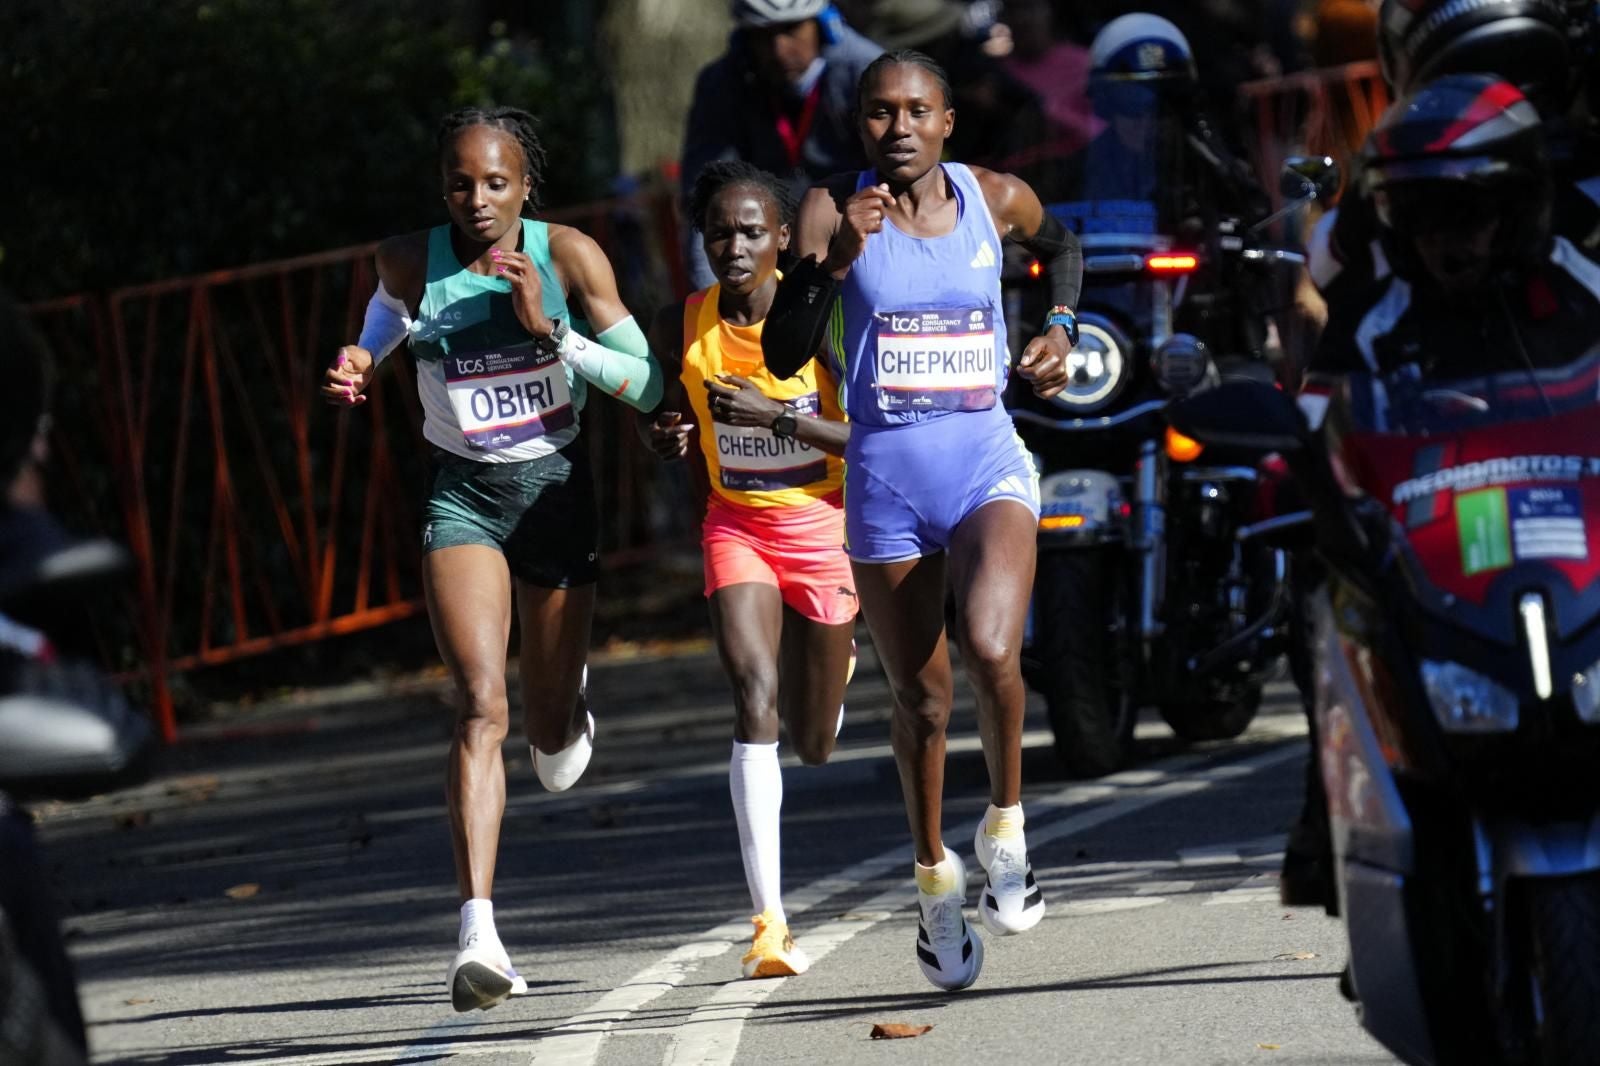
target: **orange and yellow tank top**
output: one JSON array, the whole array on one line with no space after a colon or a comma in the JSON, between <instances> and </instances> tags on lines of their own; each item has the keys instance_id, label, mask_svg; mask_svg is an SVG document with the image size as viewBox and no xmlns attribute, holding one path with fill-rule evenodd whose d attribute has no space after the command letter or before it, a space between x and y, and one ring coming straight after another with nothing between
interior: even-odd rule
<instances>
[{"instance_id":1,"label":"orange and yellow tank top","mask_svg":"<svg viewBox=\"0 0 1600 1066\"><path fill-rule=\"evenodd\" d=\"M681 378L692 409L712 489L729 502L760 508L805 505L838 492L842 484L843 460L795 440L778 439L768 428L726 425L712 420L704 382L721 374L737 375L752 381L766 396L794 407L797 416L843 420L836 382L812 360L795 378L779 379L767 371L761 354L762 323L739 327L724 321L718 312L719 284L689 295L684 309L684 347Z\"/></svg>"}]
</instances>

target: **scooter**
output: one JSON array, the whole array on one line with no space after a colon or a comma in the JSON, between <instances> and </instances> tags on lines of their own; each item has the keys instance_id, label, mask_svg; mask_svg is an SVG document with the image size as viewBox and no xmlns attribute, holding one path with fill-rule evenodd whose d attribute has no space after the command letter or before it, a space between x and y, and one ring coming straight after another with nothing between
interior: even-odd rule
<instances>
[{"instance_id":1,"label":"scooter","mask_svg":"<svg viewBox=\"0 0 1600 1066\"><path fill-rule=\"evenodd\" d=\"M1331 400L1324 434L1312 432L1287 394L1252 383L1230 383L1173 404L1168 414L1175 429L1204 443L1282 453L1312 506L1309 514L1279 516L1273 536L1281 546L1315 547L1330 577L1313 599L1316 725L1333 830L1339 902L1349 941L1349 975L1363 1027L1407 1063L1570 1064L1600 1062L1600 662L1600 446L1593 432L1600 390L1600 347L1567 369L1424 382L1413 372L1351 375Z\"/></svg>"}]
</instances>

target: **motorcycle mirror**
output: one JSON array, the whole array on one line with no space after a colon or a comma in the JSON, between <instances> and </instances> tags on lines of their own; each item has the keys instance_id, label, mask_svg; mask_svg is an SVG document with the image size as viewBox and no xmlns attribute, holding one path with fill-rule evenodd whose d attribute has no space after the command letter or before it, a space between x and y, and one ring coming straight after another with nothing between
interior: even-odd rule
<instances>
[{"instance_id":1,"label":"motorcycle mirror","mask_svg":"<svg viewBox=\"0 0 1600 1066\"><path fill-rule=\"evenodd\" d=\"M1172 404L1168 410L1169 421L1182 434L1209 445L1255 449L1265 453L1298 451L1305 446L1309 430L1297 405L1291 397L1274 386L1250 380L1232 380L1194 394Z\"/></svg>"},{"instance_id":2,"label":"motorcycle mirror","mask_svg":"<svg viewBox=\"0 0 1600 1066\"><path fill-rule=\"evenodd\" d=\"M1338 190L1341 179L1341 172L1336 162L1329 156L1290 156L1285 161L1280 177L1280 193L1286 201L1307 202L1329 197Z\"/></svg>"}]
</instances>

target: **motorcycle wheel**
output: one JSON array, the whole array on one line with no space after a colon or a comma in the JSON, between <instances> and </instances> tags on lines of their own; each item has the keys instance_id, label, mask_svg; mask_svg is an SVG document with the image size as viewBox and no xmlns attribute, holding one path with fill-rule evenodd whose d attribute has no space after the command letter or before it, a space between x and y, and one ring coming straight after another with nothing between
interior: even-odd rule
<instances>
[{"instance_id":1,"label":"motorcycle wheel","mask_svg":"<svg viewBox=\"0 0 1600 1066\"><path fill-rule=\"evenodd\" d=\"M1529 879L1523 886L1530 946L1529 958L1541 1063L1548 1064L1600 1064L1600 1015L1593 1009L1600 1000L1600 877L1587 876Z\"/></svg>"},{"instance_id":2,"label":"motorcycle wheel","mask_svg":"<svg viewBox=\"0 0 1600 1066\"><path fill-rule=\"evenodd\" d=\"M1161 716L1179 738L1191 742L1231 739L1243 733L1257 715L1263 692L1258 684L1245 687L1234 699L1225 697L1191 702L1167 702L1160 706Z\"/></svg>"},{"instance_id":3,"label":"motorcycle wheel","mask_svg":"<svg viewBox=\"0 0 1600 1066\"><path fill-rule=\"evenodd\" d=\"M1131 758L1137 705L1124 680L1121 651L1112 626L1126 623L1125 598L1117 592L1123 569L1111 548L1040 553L1036 579L1035 655L1039 660L1039 676L1058 755L1072 777L1100 777L1122 768Z\"/></svg>"}]
</instances>

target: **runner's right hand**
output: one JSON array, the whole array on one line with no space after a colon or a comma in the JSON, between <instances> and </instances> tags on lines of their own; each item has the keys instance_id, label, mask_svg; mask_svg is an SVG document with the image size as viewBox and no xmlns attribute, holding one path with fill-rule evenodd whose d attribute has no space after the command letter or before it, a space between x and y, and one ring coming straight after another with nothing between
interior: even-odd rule
<instances>
[{"instance_id":1,"label":"runner's right hand","mask_svg":"<svg viewBox=\"0 0 1600 1066\"><path fill-rule=\"evenodd\" d=\"M660 413L651 425L650 434L651 446L658 457L665 460L681 459L687 455L689 433L695 428L693 423L681 423L682 413L674 411L665 411Z\"/></svg>"},{"instance_id":2,"label":"runner's right hand","mask_svg":"<svg viewBox=\"0 0 1600 1066\"><path fill-rule=\"evenodd\" d=\"M847 269L863 251L868 236L881 231L887 210L893 206L894 200L887 185L882 183L856 191L847 201L839 226L830 243L827 255L822 265L825 270L836 275Z\"/></svg>"},{"instance_id":3,"label":"runner's right hand","mask_svg":"<svg viewBox=\"0 0 1600 1066\"><path fill-rule=\"evenodd\" d=\"M319 391L326 401L336 405L351 407L367 402L365 391L373 378L376 364L370 352L356 345L347 345L340 348L334 362L325 373L325 380Z\"/></svg>"}]
</instances>

